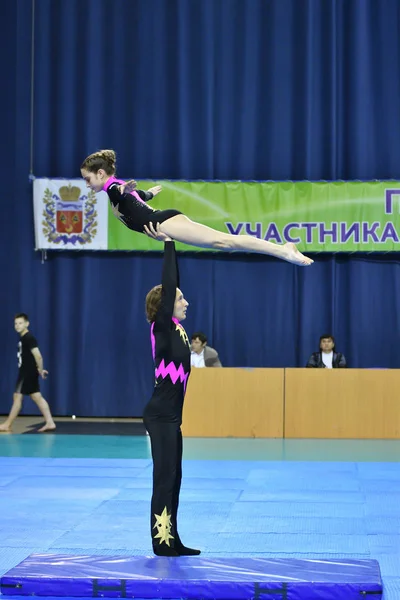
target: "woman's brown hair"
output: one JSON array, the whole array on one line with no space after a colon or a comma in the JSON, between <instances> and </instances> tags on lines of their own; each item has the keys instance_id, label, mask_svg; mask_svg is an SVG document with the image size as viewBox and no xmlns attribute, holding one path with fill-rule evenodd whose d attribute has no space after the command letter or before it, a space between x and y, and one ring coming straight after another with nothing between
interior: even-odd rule
<instances>
[{"instance_id":1,"label":"woman's brown hair","mask_svg":"<svg viewBox=\"0 0 400 600\"><path fill-rule=\"evenodd\" d=\"M105 171L107 175L114 175L116 171L116 154L114 150L107 149L105 150L101 150L90 155L84 160L81 166L81 169L84 169L90 172L97 173L100 168Z\"/></svg>"},{"instance_id":2,"label":"woman's brown hair","mask_svg":"<svg viewBox=\"0 0 400 600\"><path fill-rule=\"evenodd\" d=\"M150 323L154 322L158 311L160 307L162 294L162 286L161 284L154 287L147 293L145 303L145 309L147 321Z\"/></svg>"}]
</instances>

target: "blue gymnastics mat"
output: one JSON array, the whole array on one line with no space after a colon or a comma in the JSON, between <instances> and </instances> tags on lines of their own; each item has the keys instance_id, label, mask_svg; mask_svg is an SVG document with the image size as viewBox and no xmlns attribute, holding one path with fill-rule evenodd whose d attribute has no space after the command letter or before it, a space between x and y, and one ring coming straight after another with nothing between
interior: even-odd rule
<instances>
[{"instance_id":1,"label":"blue gymnastics mat","mask_svg":"<svg viewBox=\"0 0 400 600\"><path fill-rule=\"evenodd\" d=\"M382 598L382 585L379 564L374 560L333 559L238 558L186 557L171 558L135 556L101 556L54 554L32 554L1 577L1 594L9 596L31 596L165 599L210 600L334 600L358 600L363 597Z\"/></svg>"}]
</instances>

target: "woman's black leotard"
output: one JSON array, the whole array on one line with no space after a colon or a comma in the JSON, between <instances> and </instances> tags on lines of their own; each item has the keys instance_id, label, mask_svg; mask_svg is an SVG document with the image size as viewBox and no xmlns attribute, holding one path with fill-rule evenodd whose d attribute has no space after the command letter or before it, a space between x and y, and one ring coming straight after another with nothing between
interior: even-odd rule
<instances>
[{"instance_id":1,"label":"woman's black leotard","mask_svg":"<svg viewBox=\"0 0 400 600\"><path fill-rule=\"evenodd\" d=\"M111 176L102 189L108 194L113 211L116 217L130 229L144 234L144 225L162 223L168 219L182 213L176 209L156 210L146 204L153 197L153 193L140 190L136 190L132 192L121 194L118 187L126 182Z\"/></svg>"},{"instance_id":2,"label":"woman's black leotard","mask_svg":"<svg viewBox=\"0 0 400 600\"><path fill-rule=\"evenodd\" d=\"M153 492L151 504L151 533L154 552L159 555L175 555L182 547L177 528L177 515L182 473L182 436L180 427L182 420L182 412L186 387L190 371L190 348L188 336L182 326L173 316L177 287L179 287L179 276L174 242L165 242L165 249L162 278L162 295L161 304L154 322L151 326L151 339L153 356L155 367L155 387L151 398L144 410L144 423L150 436L153 461Z\"/></svg>"}]
</instances>

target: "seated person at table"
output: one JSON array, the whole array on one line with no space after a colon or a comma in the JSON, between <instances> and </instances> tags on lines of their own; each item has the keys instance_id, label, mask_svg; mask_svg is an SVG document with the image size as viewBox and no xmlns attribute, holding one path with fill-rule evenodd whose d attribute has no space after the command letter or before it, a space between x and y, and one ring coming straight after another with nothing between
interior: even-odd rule
<instances>
[{"instance_id":1,"label":"seated person at table","mask_svg":"<svg viewBox=\"0 0 400 600\"><path fill-rule=\"evenodd\" d=\"M345 356L341 353L335 351L335 340L332 334L325 334L320 337L320 348L319 352L314 352L310 357L306 365L307 368L346 368L347 366Z\"/></svg>"},{"instance_id":2,"label":"seated person at table","mask_svg":"<svg viewBox=\"0 0 400 600\"><path fill-rule=\"evenodd\" d=\"M207 338L203 332L197 332L192 335L191 342L191 366L199 368L204 367L222 367L217 351L213 348L207 345Z\"/></svg>"}]
</instances>

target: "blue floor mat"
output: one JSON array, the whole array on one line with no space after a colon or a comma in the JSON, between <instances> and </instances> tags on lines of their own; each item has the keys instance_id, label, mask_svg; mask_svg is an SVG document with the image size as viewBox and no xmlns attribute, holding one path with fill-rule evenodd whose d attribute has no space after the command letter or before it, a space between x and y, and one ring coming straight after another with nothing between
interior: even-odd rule
<instances>
[{"instance_id":1,"label":"blue floor mat","mask_svg":"<svg viewBox=\"0 0 400 600\"><path fill-rule=\"evenodd\" d=\"M186 543L199 545L205 556L266 556L375 558L382 563L386 600L399 600L400 546L400 469L397 463L298 461L226 461L194 459L185 461L179 515L180 532ZM0 457L0 528L2 532L2 547L0 551L0 570L2 574L33 552L99 553L105 556L111 552L123 555L151 553L149 526L152 466L148 458L55 458ZM122 448L126 448L127 440L125 436Z\"/></svg>"}]
</instances>

